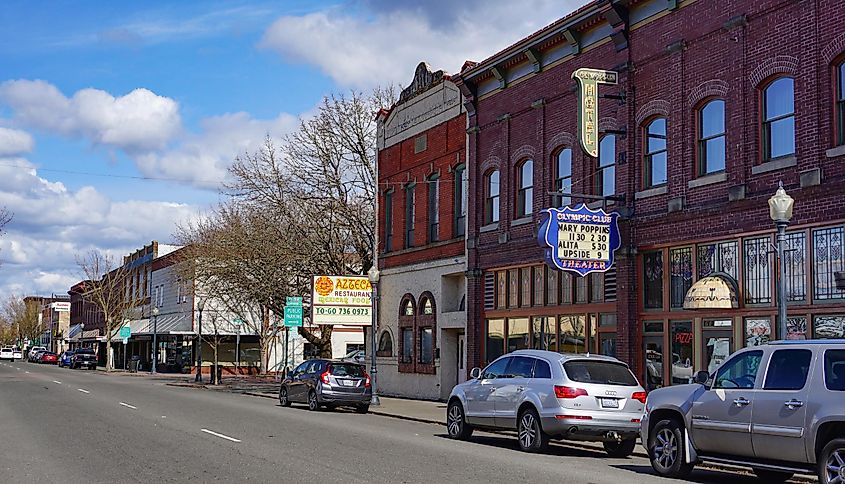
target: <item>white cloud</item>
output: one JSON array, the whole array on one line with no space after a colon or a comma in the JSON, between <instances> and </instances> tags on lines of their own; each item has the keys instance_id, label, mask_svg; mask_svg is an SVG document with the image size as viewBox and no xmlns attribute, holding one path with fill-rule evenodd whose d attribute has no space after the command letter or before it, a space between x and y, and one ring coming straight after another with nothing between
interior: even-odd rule
<instances>
[{"instance_id":1,"label":"white cloud","mask_svg":"<svg viewBox=\"0 0 845 484\"><path fill-rule=\"evenodd\" d=\"M0 127L0 157L5 156L11 156L23 154L31 151L34 143L32 136L28 133L24 131L8 128Z\"/></svg>"},{"instance_id":2,"label":"white cloud","mask_svg":"<svg viewBox=\"0 0 845 484\"><path fill-rule=\"evenodd\" d=\"M260 46L274 50L287 58L315 65L338 83L345 86L366 87L393 82L407 85L417 64L424 60L437 69L443 68L452 73L457 72L466 59L480 61L585 4L587 0L535 0L516 2L506 0L457 2L442 1L428 2L412 2L371 0L369 12L348 13L340 8L298 16L284 16L277 19L265 33Z\"/></svg>"},{"instance_id":3,"label":"white cloud","mask_svg":"<svg viewBox=\"0 0 845 484\"><path fill-rule=\"evenodd\" d=\"M131 153L165 148L168 142L180 133L182 129L178 103L173 99L158 95L144 88L139 88L117 98L106 91L90 88L79 90L68 98L52 84L41 80L10 80L0 84L0 101L12 109L16 121L26 126L70 136L82 136L93 144L118 148Z\"/></svg>"}]
</instances>

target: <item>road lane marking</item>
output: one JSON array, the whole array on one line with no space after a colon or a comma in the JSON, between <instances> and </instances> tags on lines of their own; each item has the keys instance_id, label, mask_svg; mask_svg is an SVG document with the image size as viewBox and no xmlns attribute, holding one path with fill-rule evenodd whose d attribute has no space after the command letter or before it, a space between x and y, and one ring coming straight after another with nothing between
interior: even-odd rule
<instances>
[{"instance_id":1,"label":"road lane marking","mask_svg":"<svg viewBox=\"0 0 845 484\"><path fill-rule=\"evenodd\" d=\"M137 409L138 408L134 406L123 402L119 402L120 405L126 407L133 409Z\"/></svg>"},{"instance_id":2,"label":"road lane marking","mask_svg":"<svg viewBox=\"0 0 845 484\"><path fill-rule=\"evenodd\" d=\"M25 371L26 375L27 374L31 373L29 371Z\"/></svg>"},{"instance_id":3,"label":"road lane marking","mask_svg":"<svg viewBox=\"0 0 845 484\"><path fill-rule=\"evenodd\" d=\"M201 431L230 441L238 443L242 441L241 440L218 433L204 428L202 428Z\"/></svg>"},{"instance_id":4,"label":"road lane marking","mask_svg":"<svg viewBox=\"0 0 845 484\"><path fill-rule=\"evenodd\" d=\"M80 388L76 389L80 392L88 394L91 392L88 391Z\"/></svg>"},{"instance_id":5,"label":"road lane marking","mask_svg":"<svg viewBox=\"0 0 845 484\"><path fill-rule=\"evenodd\" d=\"M60 381L54 380L51 382L58 384L62 384L62 382Z\"/></svg>"}]
</instances>

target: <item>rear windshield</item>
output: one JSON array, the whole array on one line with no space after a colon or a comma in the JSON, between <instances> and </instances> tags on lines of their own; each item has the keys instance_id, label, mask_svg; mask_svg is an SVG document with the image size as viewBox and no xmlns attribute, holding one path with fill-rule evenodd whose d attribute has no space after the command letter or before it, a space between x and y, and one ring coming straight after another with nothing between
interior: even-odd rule
<instances>
[{"instance_id":1,"label":"rear windshield","mask_svg":"<svg viewBox=\"0 0 845 484\"><path fill-rule=\"evenodd\" d=\"M568 378L576 382L592 384L620 385L625 386L637 386L638 382L628 368L624 364L605 361L574 360L565 362L563 366Z\"/></svg>"},{"instance_id":2,"label":"rear windshield","mask_svg":"<svg viewBox=\"0 0 845 484\"><path fill-rule=\"evenodd\" d=\"M824 364L825 362L825 384L828 390L839 391L845 391L845 350L827 350L825 353Z\"/></svg>"},{"instance_id":3,"label":"rear windshield","mask_svg":"<svg viewBox=\"0 0 845 484\"><path fill-rule=\"evenodd\" d=\"M364 377L364 370L362 366L353 364L331 364L331 373L333 376L340 377L348 376L353 377Z\"/></svg>"},{"instance_id":4,"label":"rear windshield","mask_svg":"<svg viewBox=\"0 0 845 484\"><path fill-rule=\"evenodd\" d=\"M77 349L79 350L75 350L75 354L94 354L94 351L91 349Z\"/></svg>"}]
</instances>

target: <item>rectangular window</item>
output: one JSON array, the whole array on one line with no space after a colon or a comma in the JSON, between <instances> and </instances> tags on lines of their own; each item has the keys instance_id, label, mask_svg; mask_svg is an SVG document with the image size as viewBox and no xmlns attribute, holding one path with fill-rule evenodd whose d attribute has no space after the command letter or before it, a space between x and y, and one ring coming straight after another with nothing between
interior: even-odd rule
<instances>
[{"instance_id":1,"label":"rectangular window","mask_svg":"<svg viewBox=\"0 0 845 484\"><path fill-rule=\"evenodd\" d=\"M749 317L744 319L745 325L745 343L746 347L758 346L768 344L773 337L771 319L767 317Z\"/></svg>"},{"instance_id":2,"label":"rectangular window","mask_svg":"<svg viewBox=\"0 0 845 484\"><path fill-rule=\"evenodd\" d=\"M671 331L672 365L671 366L671 384L684 384L691 383L694 372L693 368L694 356L693 349L694 335L691 321L670 321Z\"/></svg>"},{"instance_id":3,"label":"rectangular window","mask_svg":"<svg viewBox=\"0 0 845 484\"><path fill-rule=\"evenodd\" d=\"M553 206L559 207L568 206L571 202L571 197L562 195L572 193L572 149L567 148L560 151L557 156L557 160L555 176L555 190L559 193L553 197Z\"/></svg>"},{"instance_id":4,"label":"rectangular window","mask_svg":"<svg viewBox=\"0 0 845 484\"><path fill-rule=\"evenodd\" d=\"M555 317L534 317L532 321L533 339L533 345L534 349L539 349L551 351L557 351L557 322Z\"/></svg>"},{"instance_id":5,"label":"rectangular window","mask_svg":"<svg viewBox=\"0 0 845 484\"><path fill-rule=\"evenodd\" d=\"M558 295L559 287L558 276L558 272L556 269L548 268L546 270L547 277L546 296L546 304L551 306L558 305Z\"/></svg>"},{"instance_id":6,"label":"rectangular window","mask_svg":"<svg viewBox=\"0 0 845 484\"><path fill-rule=\"evenodd\" d=\"M593 273L589 275L590 281L590 303L597 303L604 302L604 273Z\"/></svg>"},{"instance_id":7,"label":"rectangular window","mask_svg":"<svg viewBox=\"0 0 845 484\"><path fill-rule=\"evenodd\" d=\"M813 334L814 338L823 339L841 339L845 338L845 315L841 314L837 315L819 315L814 317L813 322Z\"/></svg>"},{"instance_id":8,"label":"rectangular window","mask_svg":"<svg viewBox=\"0 0 845 484\"><path fill-rule=\"evenodd\" d=\"M587 329L586 316L582 315L565 315L559 317L560 339L559 351L563 353L585 353L587 350Z\"/></svg>"},{"instance_id":9,"label":"rectangular window","mask_svg":"<svg viewBox=\"0 0 845 484\"><path fill-rule=\"evenodd\" d=\"M507 282L507 271L500 271L496 273L496 309L502 309L506 308L507 304L507 291L508 287Z\"/></svg>"},{"instance_id":10,"label":"rectangular window","mask_svg":"<svg viewBox=\"0 0 845 484\"><path fill-rule=\"evenodd\" d=\"M698 175L701 176L724 171L726 154L725 131L725 101L716 99L710 101L699 110L698 139Z\"/></svg>"},{"instance_id":11,"label":"rectangular window","mask_svg":"<svg viewBox=\"0 0 845 484\"><path fill-rule=\"evenodd\" d=\"M439 177L435 176L428 179L428 217L429 227L428 234L429 242L437 242L439 239L439 228L440 216L439 212L440 182Z\"/></svg>"},{"instance_id":12,"label":"rectangular window","mask_svg":"<svg viewBox=\"0 0 845 484\"><path fill-rule=\"evenodd\" d=\"M486 175L485 186L485 224L490 224L498 222L500 217L500 207L499 203L500 193L500 174L498 170L495 170Z\"/></svg>"},{"instance_id":13,"label":"rectangular window","mask_svg":"<svg viewBox=\"0 0 845 484\"><path fill-rule=\"evenodd\" d=\"M387 252L391 251L393 247L393 191L391 190L386 192L384 196L385 231L384 240L384 251Z\"/></svg>"},{"instance_id":14,"label":"rectangular window","mask_svg":"<svg viewBox=\"0 0 845 484\"><path fill-rule=\"evenodd\" d=\"M427 149L427 134L422 134L414 139L414 150L415 154L421 153Z\"/></svg>"},{"instance_id":15,"label":"rectangular window","mask_svg":"<svg viewBox=\"0 0 845 484\"><path fill-rule=\"evenodd\" d=\"M792 78L782 77L770 83L763 92L763 123L764 161L795 154L794 80Z\"/></svg>"},{"instance_id":16,"label":"rectangular window","mask_svg":"<svg viewBox=\"0 0 845 484\"><path fill-rule=\"evenodd\" d=\"M467 203L467 187L466 170L464 165L459 165L455 171L455 187L454 192L455 198L454 202L455 206L455 224L454 231L455 237L465 236L465 232Z\"/></svg>"},{"instance_id":17,"label":"rectangular window","mask_svg":"<svg viewBox=\"0 0 845 484\"><path fill-rule=\"evenodd\" d=\"M734 348L733 341L733 324L732 319L719 318L721 319L705 319L703 322L703 369L712 374L728 357L732 353Z\"/></svg>"},{"instance_id":18,"label":"rectangular window","mask_svg":"<svg viewBox=\"0 0 845 484\"><path fill-rule=\"evenodd\" d=\"M508 271L508 307L515 308L519 306L519 275L517 269L512 269Z\"/></svg>"},{"instance_id":19,"label":"rectangular window","mask_svg":"<svg viewBox=\"0 0 845 484\"><path fill-rule=\"evenodd\" d=\"M643 258L644 304L645 309L663 309L663 259L661 250L656 252L644 253Z\"/></svg>"},{"instance_id":20,"label":"rectangular window","mask_svg":"<svg viewBox=\"0 0 845 484\"><path fill-rule=\"evenodd\" d=\"M643 348L644 352L645 374L645 388L649 391L663 387L664 383L663 375L664 373L664 366L663 359L664 352L663 321L646 321L644 325Z\"/></svg>"},{"instance_id":21,"label":"rectangular window","mask_svg":"<svg viewBox=\"0 0 845 484\"><path fill-rule=\"evenodd\" d=\"M521 291L520 298L520 307L527 307L531 305L531 297L532 293L531 288L531 267L525 267L520 269L520 287Z\"/></svg>"},{"instance_id":22,"label":"rectangular window","mask_svg":"<svg viewBox=\"0 0 845 484\"><path fill-rule=\"evenodd\" d=\"M796 302L805 301L807 296L805 265L806 261L806 238L804 232L787 233L785 239L784 256L785 284L787 301L792 302Z\"/></svg>"},{"instance_id":23,"label":"rectangular window","mask_svg":"<svg viewBox=\"0 0 845 484\"><path fill-rule=\"evenodd\" d=\"M772 300L771 293L771 275L770 252L771 241L769 237L752 238L744 240L745 300L746 304L771 304Z\"/></svg>"},{"instance_id":24,"label":"rectangular window","mask_svg":"<svg viewBox=\"0 0 845 484\"><path fill-rule=\"evenodd\" d=\"M837 100L836 104L837 120L837 140L839 145L845 145L845 61L842 61L836 69L837 71Z\"/></svg>"},{"instance_id":25,"label":"rectangular window","mask_svg":"<svg viewBox=\"0 0 845 484\"><path fill-rule=\"evenodd\" d=\"M690 288L692 284L692 249L689 247L670 250L670 307L673 309L681 309L687 292Z\"/></svg>"},{"instance_id":26,"label":"rectangular window","mask_svg":"<svg viewBox=\"0 0 845 484\"><path fill-rule=\"evenodd\" d=\"M575 304L583 304L588 302L588 276L573 275L575 282Z\"/></svg>"},{"instance_id":27,"label":"rectangular window","mask_svg":"<svg viewBox=\"0 0 845 484\"><path fill-rule=\"evenodd\" d=\"M419 363L424 364L433 364L433 329L429 327L420 329L420 352Z\"/></svg>"},{"instance_id":28,"label":"rectangular window","mask_svg":"<svg viewBox=\"0 0 845 484\"><path fill-rule=\"evenodd\" d=\"M406 226L405 243L405 248L412 248L414 245L415 217L415 184L410 184L405 191L405 222Z\"/></svg>"},{"instance_id":29,"label":"rectangular window","mask_svg":"<svg viewBox=\"0 0 845 484\"><path fill-rule=\"evenodd\" d=\"M824 363L825 383L827 390L838 391L845 391L845 350L833 349L825 350Z\"/></svg>"},{"instance_id":30,"label":"rectangular window","mask_svg":"<svg viewBox=\"0 0 845 484\"><path fill-rule=\"evenodd\" d=\"M532 268L533 274L533 297L532 304L535 306L543 306L544 302L544 294L545 290L544 283L544 266L536 266Z\"/></svg>"},{"instance_id":31,"label":"rectangular window","mask_svg":"<svg viewBox=\"0 0 845 484\"><path fill-rule=\"evenodd\" d=\"M529 159L524 161L518 168L518 179L517 206L517 217L525 217L533 213L533 161Z\"/></svg>"},{"instance_id":32,"label":"rectangular window","mask_svg":"<svg viewBox=\"0 0 845 484\"><path fill-rule=\"evenodd\" d=\"M734 280L738 279L737 255L738 249L738 243L734 241L705 244L698 245L697 253L697 270L698 278L703 278L715 272L720 272L730 275Z\"/></svg>"},{"instance_id":33,"label":"rectangular window","mask_svg":"<svg viewBox=\"0 0 845 484\"><path fill-rule=\"evenodd\" d=\"M845 291L837 290L835 282L835 273L845 270L845 231L842 226L813 230L813 240L814 300L833 300L845 298Z\"/></svg>"},{"instance_id":34,"label":"rectangular window","mask_svg":"<svg viewBox=\"0 0 845 484\"><path fill-rule=\"evenodd\" d=\"M401 358L401 363L413 363L413 328L401 328L402 340L403 345L402 349Z\"/></svg>"},{"instance_id":35,"label":"rectangular window","mask_svg":"<svg viewBox=\"0 0 845 484\"><path fill-rule=\"evenodd\" d=\"M530 347L529 342L529 318L510 318L508 321L507 353L521 349L527 349Z\"/></svg>"},{"instance_id":36,"label":"rectangular window","mask_svg":"<svg viewBox=\"0 0 845 484\"><path fill-rule=\"evenodd\" d=\"M650 122L646 128L645 159L645 187L650 188L666 184L667 180L667 124L665 118L657 118Z\"/></svg>"},{"instance_id":37,"label":"rectangular window","mask_svg":"<svg viewBox=\"0 0 845 484\"><path fill-rule=\"evenodd\" d=\"M489 319L485 322L487 328L485 342L485 358L488 363L493 361L504 354L504 345L505 323L504 319Z\"/></svg>"},{"instance_id":38,"label":"rectangular window","mask_svg":"<svg viewBox=\"0 0 845 484\"><path fill-rule=\"evenodd\" d=\"M573 280L573 275L568 272L563 271L559 272L560 288L560 304L572 304Z\"/></svg>"},{"instance_id":39,"label":"rectangular window","mask_svg":"<svg viewBox=\"0 0 845 484\"><path fill-rule=\"evenodd\" d=\"M616 151L615 135L606 135L600 140L597 172L595 177L596 181L596 195L609 196L615 194L615 173Z\"/></svg>"}]
</instances>

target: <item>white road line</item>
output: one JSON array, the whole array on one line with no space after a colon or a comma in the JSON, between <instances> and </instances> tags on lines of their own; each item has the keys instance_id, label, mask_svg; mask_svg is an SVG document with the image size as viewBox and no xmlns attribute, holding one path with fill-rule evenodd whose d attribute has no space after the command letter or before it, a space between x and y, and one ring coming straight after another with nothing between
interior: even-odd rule
<instances>
[{"instance_id":1,"label":"white road line","mask_svg":"<svg viewBox=\"0 0 845 484\"><path fill-rule=\"evenodd\" d=\"M133 409L137 409L138 408L134 406L123 402L119 402L120 405L126 407Z\"/></svg>"},{"instance_id":2,"label":"white road line","mask_svg":"<svg viewBox=\"0 0 845 484\"><path fill-rule=\"evenodd\" d=\"M29 371L25 371L26 375L27 374L31 373Z\"/></svg>"},{"instance_id":3,"label":"white road line","mask_svg":"<svg viewBox=\"0 0 845 484\"><path fill-rule=\"evenodd\" d=\"M234 442L238 443L242 441L241 440L230 437L210 430L203 428L201 431L221 438Z\"/></svg>"},{"instance_id":4,"label":"white road line","mask_svg":"<svg viewBox=\"0 0 845 484\"><path fill-rule=\"evenodd\" d=\"M91 392L88 391L80 388L76 389L80 392L88 394Z\"/></svg>"},{"instance_id":5,"label":"white road line","mask_svg":"<svg viewBox=\"0 0 845 484\"><path fill-rule=\"evenodd\" d=\"M53 383L60 384L62 384L62 382L55 380L53 380Z\"/></svg>"}]
</instances>

